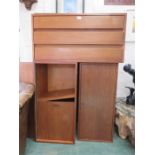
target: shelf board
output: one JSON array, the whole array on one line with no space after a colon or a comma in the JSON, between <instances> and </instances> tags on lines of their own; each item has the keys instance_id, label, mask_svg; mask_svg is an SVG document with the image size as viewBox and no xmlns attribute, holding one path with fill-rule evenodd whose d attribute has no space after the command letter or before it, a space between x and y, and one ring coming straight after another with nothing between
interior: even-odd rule
<instances>
[{"instance_id":1,"label":"shelf board","mask_svg":"<svg viewBox=\"0 0 155 155\"><path fill-rule=\"evenodd\" d=\"M69 89L67 89L52 91L50 91L40 96L39 99L50 100L57 100L62 99L75 98L75 89L73 88Z\"/></svg>"}]
</instances>

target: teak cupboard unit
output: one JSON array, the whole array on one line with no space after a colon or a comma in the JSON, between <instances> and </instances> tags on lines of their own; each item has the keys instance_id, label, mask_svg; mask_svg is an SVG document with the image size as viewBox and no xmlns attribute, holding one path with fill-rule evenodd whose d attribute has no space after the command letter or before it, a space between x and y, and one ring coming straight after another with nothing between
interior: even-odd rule
<instances>
[{"instance_id":1,"label":"teak cupboard unit","mask_svg":"<svg viewBox=\"0 0 155 155\"><path fill-rule=\"evenodd\" d=\"M34 59L35 64L36 88L36 104L35 108L36 114L36 140L45 142L74 143L76 125L77 129L78 139L92 141L112 141L113 125L115 110L115 101L117 78L118 63L123 62L126 18L126 14L35 14L32 16Z\"/></svg>"}]
</instances>

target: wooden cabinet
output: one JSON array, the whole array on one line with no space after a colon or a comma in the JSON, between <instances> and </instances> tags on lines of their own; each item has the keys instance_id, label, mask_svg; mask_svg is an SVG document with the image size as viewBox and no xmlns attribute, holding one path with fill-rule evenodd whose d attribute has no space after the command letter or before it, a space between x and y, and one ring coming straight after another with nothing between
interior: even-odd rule
<instances>
[{"instance_id":1,"label":"wooden cabinet","mask_svg":"<svg viewBox=\"0 0 155 155\"><path fill-rule=\"evenodd\" d=\"M37 64L36 67L36 127L36 134L37 132L36 139L38 141L46 142L69 143L74 143L76 113L76 65L74 64Z\"/></svg>"},{"instance_id":2,"label":"wooden cabinet","mask_svg":"<svg viewBox=\"0 0 155 155\"><path fill-rule=\"evenodd\" d=\"M126 14L68 14L70 15L64 14L35 14L32 16L33 26L33 30L34 62L36 63L67 62L93 62L116 63L123 62L124 52L125 30Z\"/></svg>"},{"instance_id":3,"label":"wooden cabinet","mask_svg":"<svg viewBox=\"0 0 155 155\"><path fill-rule=\"evenodd\" d=\"M116 90L117 76L117 64L91 63L82 63L80 64L79 97L79 120L78 133L79 139L84 140L106 141L112 141L113 124L114 114L114 107Z\"/></svg>"},{"instance_id":4,"label":"wooden cabinet","mask_svg":"<svg viewBox=\"0 0 155 155\"><path fill-rule=\"evenodd\" d=\"M123 62L124 52L126 14L34 14L32 17L34 57L35 66L36 84L36 140L46 142L74 143L75 135L75 125L78 129L77 133L80 140L99 141L112 141L112 137L114 114L114 110L117 79L117 70L119 62Z\"/></svg>"}]
</instances>

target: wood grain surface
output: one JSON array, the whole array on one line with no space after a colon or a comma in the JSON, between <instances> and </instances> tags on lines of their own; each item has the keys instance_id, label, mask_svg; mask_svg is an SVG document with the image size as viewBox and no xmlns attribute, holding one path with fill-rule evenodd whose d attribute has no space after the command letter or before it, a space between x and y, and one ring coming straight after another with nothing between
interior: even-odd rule
<instances>
[{"instance_id":1,"label":"wood grain surface","mask_svg":"<svg viewBox=\"0 0 155 155\"><path fill-rule=\"evenodd\" d=\"M40 28L39 29L43 28L42 29L48 28L55 29L92 29L92 28L99 29L107 29L112 28L119 29L124 27L124 23L125 17L123 16L117 15L111 16L107 15L103 16L82 16L78 15L74 16L54 16L48 16L44 15L46 16L34 16L34 28L36 29Z\"/></svg>"},{"instance_id":2,"label":"wood grain surface","mask_svg":"<svg viewBox=\"0 0 155 155\"><path fill-rule=\"evenodd\" d=\"M117 45L122 45L124 42L124 32L121 30L112 30L108 31L98 30L81 30L83 31L77 30L73 30L75 31L69 30L48 30L40 30L42 31L37 30L39 31L34 31L34 44L94 44Z\"/></svg>"},{"instance_id":3,"label":"wood grain surface","mask_svg":"<svg viewBox=\"0 0 155 155\"><path fill-rule=\"evenodd\" d=\"M114 112L114 108L117 78L117 64L109 64L81 63L80 66L80 74L79 95L79 115L78 134L78 138L81 140L107 141L112 141L113 122Z\"/></svg>"},{"instance_id":4,"label":"wood grain surface","mask_svg":"<svg viewBox=\"0 0 155 155\"><path fill-rule=\"evenodd\" d=\"M38 61L46 62L48 60L57 61L64 60L68 60L84 62L88 61L91 62L122 62L124 57L124 46L110 46L86 45L39 45L41 46L37 45L39 46L35 46L35 60Z\"/></svg>"}]
</instances>

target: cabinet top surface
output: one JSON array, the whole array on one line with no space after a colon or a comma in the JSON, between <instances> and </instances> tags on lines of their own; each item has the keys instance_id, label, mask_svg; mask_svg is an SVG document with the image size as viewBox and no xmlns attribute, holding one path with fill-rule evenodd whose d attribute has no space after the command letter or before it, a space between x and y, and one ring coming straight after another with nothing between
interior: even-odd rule
<instances>
[{"instance_id":1,"label":"cabinet top surface","mask_svg":"<svg viewBox=\"0 0 155 155\"><path fill-rule=\"evenodd\" d=\"M31 15L34 16L126 16L126 13L94 13L96 14L92 13L88 13L84 14L80 13L35 13Z\"/></svg>"}]
</instances>

